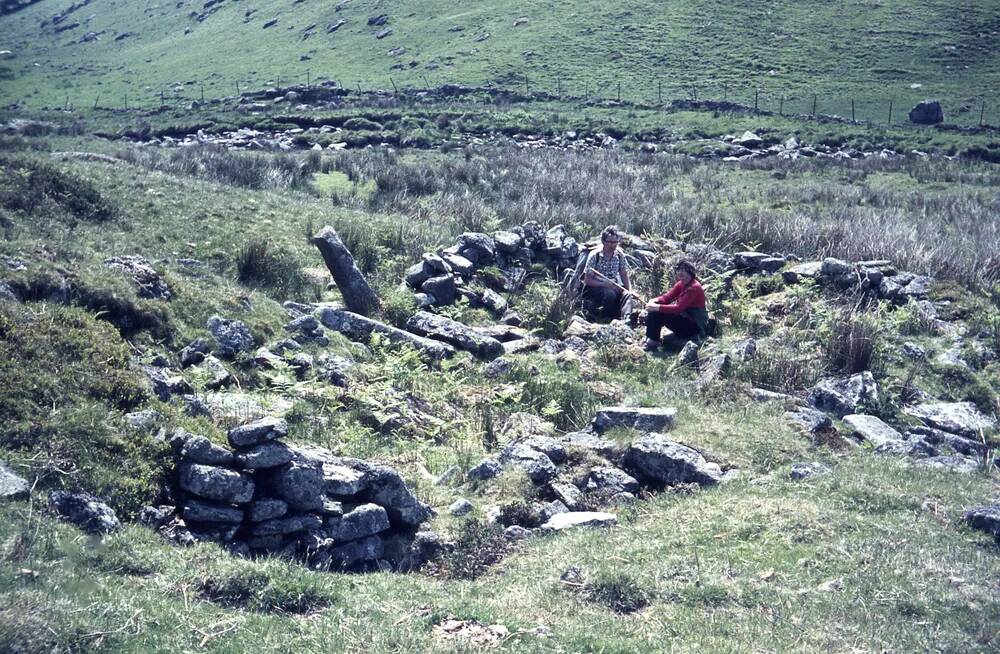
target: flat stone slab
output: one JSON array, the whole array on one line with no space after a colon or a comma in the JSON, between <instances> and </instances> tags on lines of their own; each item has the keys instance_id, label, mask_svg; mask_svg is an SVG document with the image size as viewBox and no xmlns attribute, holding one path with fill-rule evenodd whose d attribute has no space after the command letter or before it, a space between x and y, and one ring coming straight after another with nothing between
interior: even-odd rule
<instances>
[{"instance_id":1,"label":"flat stone slab","mask_svg":"<svg viewBox=\"0 0 1000 654\"><path fill-rule=\"evenodd\" d=\"M597 412L593 421L593 427L596 432L600 433L616 427L632 428L644 432L660 432L671 428L676 417L676 408L647 408L615 406L601 409Z\"/></svg>"},{"instance_id":2,"label":"flat stone slab","mask_svg":"<svg viewBox=\"0 0 1000 654\"><path fill-rule=\"evenodd\" d=\"M23 499L27 498L30 492L30 485L27 480L15 474L4 462L0 461L0 500L10 500Z\"/></svg>"},{"instance_id":3,"label":"flat stone slab","mask_svg":"<svg viewBox=\"0 0 1000 654\"><path fill-rule=\"evenodd\" d=\"M565 446L586 449L606 458L613 457L615 450L615 443L610 440L601 437L591 432L570 432L565 434L559 439Z\"/></svg>"},{"instance_id":4,"label":"flat stone slab","mask_svg":"<svg viewBox=\"0 0 1000 654\"><path fill-rule=\"evenodd\" d=\"M1000 541L1000 504L994 504L985 506L975 507L966 512L965 518L970 527L987 533L995 537Z\"/></svg>"},{"instance_id":5,"label":"flat stone slab","mask_svg":"<svg viewBox=\"0 0 1000 654\"><path fill-rule=\"evenodd\" d=\"M902 434L875 416L863 414L853 414L843 417L843 423L852 430L852 436L857 440L870 443L876 447L889 443L900 442L904 440Z\"/></svg>"},{"instance_id":6,"label":"flat stone slab","mask_svg":"<svg viewBox=\"0 0 1000 654\"><path fill-rule=\"evenodd\" d=\"M556 532L578 527L609 527L617 525L617 518L614 514L602 512L568 512L555 515L541 526L542 532Z\"/></svg>"},{"instance_id":7,"label":"flat stone slab","mask_svg":"<svg viewBox=\"0 0 1000 654\"><path fill-rule=\"evenodd\" d=\"M905 407L902 412L920 420L928 426L969 438L978 438L981 430L988 430L996 427L996 423L993 419L979 411L972 402L932 402Z\"/></svg>"},{"instance_id":8,"label":"flat stone slab","mask_svg":"<svg viewBox=\"0 0 1000 654\"><path fill-rule=\"evenodd\" d=\"M228 433L228 437L231 445L237 448L246 448L287 435L288 427L284 419L269 417L230 429Z\"/></svg>"},{"instance_id":9,"label":"flat stone slab","mask_svg":"<svg viewBox=\"0 0 1000 654\"><path fill-rule=\"evenodd\" d=\"M243 504L251 501L255 488L253 480L247 475L226 468L196 464L184 463L179 466L179 483L181 488L187 492L202 498L229 504Z\"/></svg>"},{"instance_id":10,"label":"flat stone slab","mask_svg":"<svg viewBox=\"0 0 1000 654\"><path fill-rule=\"evenodd\" d=\"M317 310L317 316L324 326L344 334L351 340L359 342L367 342L374 332L387 337L391 342L407 344L437 360L454 356L455 348L448 344L405 331L354 313L329 307L324 307Z\"/></svg>"},{"instance_id":11,"label":"flat stone slab","mask_svg":"<svg viewBox=\"0 0 1000 654\"><path fill-rule=\"evenodd\" d=\"M504 351L500 341L492 337L485 335L462 323L443 316L424 311L417 311L407 321L406 325L409 330L420 335L450 344L458 349L468 351L481 358L492 359L501 355Z\"/></svg>"}]
</instances>

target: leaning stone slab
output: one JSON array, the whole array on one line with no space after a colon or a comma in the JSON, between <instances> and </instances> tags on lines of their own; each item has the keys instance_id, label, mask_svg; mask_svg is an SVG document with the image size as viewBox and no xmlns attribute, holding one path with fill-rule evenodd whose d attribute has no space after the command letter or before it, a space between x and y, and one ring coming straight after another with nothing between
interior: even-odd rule
<instances>
[{"instance_id":1,"label":"leaning stone slab","mask_svg":"<svg viewBox=\"0 0 1000 654\"><path fill-rule=\"evenodd\" d=\"M418 311L407 320L406 327L413 332L440 341L450 344L458 349L468 351L479 357L490 359L500 356L503 352L503 347L497 339L484 335L460 322L425 311Z\"/></svg>"},{"instance_id":2,"label":"leaning stone slab","mask_svg":"<svg viewBox=\"0 0 1000 654\"><path fill-rule=\"evenodd\" d=\"M346 306L349 311L365 316L370 315L379 305L379 299L357 266L353 257L333 227L326 226L312 238L312 242L320 251L325 263L342 295Z\"/></svg>"},{"instance_id":3,"label":"leaning stone slab","mask_svg":"<svg viewBox=\"0 0 1000 654\"><path fill-rule=\"evenodd\" d=\"M286 436L288 431L287 421L280 418L267 417L253 422L230 429L227 435L232 446L238 448L245 448Z\"/></svg>"},{"instance_id":4,"label":"leaning stone slab","mask_svg":"<svg viewBox=\"0 0 1000 654\"><path fill-rule=\"evenodd\" d=\"M364 496L369 501L385 508L392 524L408 527L416 527L434 515L433 510L427 505L419 501L396 470L387 466L369 463L363 460L344 458L340 462L364 474Z\"/></svg>"},{"instance_id":5,"label":"leaning stone slab","mask_svg":"<svg viewBox=\"0 0 1000 654\"><path fill-rule=\"evenodd\" d=\"M844 417L843 422L852 432L852 436L857 440L870 443L875 447L890 443L900 442L904 440L902 434L875 416L860 414L852 414Z\"/></svg>"},{"instance_id":6,"label":"leaning stone slab","mask_svg":"<svg viewBox=\"0 0 1000 654\"><path fill-rule=\"evenodd\" d=\"M930 468L965 474L971 474L980 470L980 465L977 460L964 456L938 455L917 460L914 465L920 467Z\"/></svg>"},{"instance_id":7,"label":"leaning stone slab","mask_svg":"<svg viewBox=\"0 0 1000 654\"><path fill-rule=\"evenodd\" d=\"M696 450L668 439L664 435L654 433L642 436L630 445L624 457L625 467L637 477L657 485L669 485L694 482L703 485L714 485L722 478L722 471L717 464L709 462Z\"/></svg>"},{"instance_id":8,"label":"leaning stone slab","mask_svg":"<svg viewBox=\"0 0 1000 654\"><path fill-rule=\"evenodd\" d=\"M14 500L27 498L30 492L30 485L28 481L15 474L11 469L6 466L4 462L0 461L0 500Z\"/></svg>"},{"instance_id":9,"label":"leaning stone slab","mask_svg":"<svg viewBox=\"0 0 1000 654\"><path fill-rule=\"evenodd\" d=\"M617 406L604 408L598 411L593 421L593 427L596 432L600 433L616 427L632 428L644 432L658 432L671 429L676 415L676 408L642 408Z\"/></svg>"},{"instance_id":10,"label":"leaning stone slab","mask_svg":"<svg viewBox=\"0 0 1000 654\"><path fill-rule=\"evenodd\" d=\"M903 412L920 420L931 427L969 438L978 438L981 430L988 430L996 427L996 422L991 418L980 412L972 402L933 402L904 407Z\"/></svg>"},{"instance_id":11,"label":"leaning stone slab","mask_svg":"<svg viewBox=\"0 0 1000 654\"><path fill-rule=\"evenodd\" d=\"M617 524L617 518L614 514L603 512L568 512L555 515L541 526L542 532L556 532L577 527L610 527Z\"/></svg>"},{"instance_id":12,"label":"leaning stone slab","mask_svg":"<svg viewBox=\"0 0 1000 654\"><path fill-rule=\"evenodd\" d=\"M183 463L179 467L179 483L181 488L189 493L205 499L213 500L227 504L243 504L248 502L252 499L255 488L254 482L248 475L224 468L199 464Z\"/></svg>"},{"instance_id":13,"label":"leaning stone slab","mask_svg":"<svg viewBox=\"0 0 1000 654\"><path fill-rule=\"evenodd\" d=\"M317 316L325 326L343 334L353 341L367 342L373 333L377 333L387 338L392 342L405 344L425 353L434 359L442 359L454 356L455 350L451 345L402 330L348 311L340 310L329 307L323 307L317 311Z\"/></svg>"}]
</instances>

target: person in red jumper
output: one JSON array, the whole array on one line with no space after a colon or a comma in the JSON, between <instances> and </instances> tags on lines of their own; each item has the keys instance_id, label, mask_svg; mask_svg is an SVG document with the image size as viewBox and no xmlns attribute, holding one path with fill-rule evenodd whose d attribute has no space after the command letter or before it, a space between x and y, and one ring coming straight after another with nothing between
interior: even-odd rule
<instances>
[{"instance_id":1,"label":"person in red jumper","mask_svg":"<svg viewBox=\"0 0 1000 654\"><path fill-rule=\"evenodd\" d=\"M681 260L674 268L676 283L668 292L651 300L646 306L647 312L645 349L651 351L657 349L661 343L661 331L665 326L673 333L673 341L678 345L689 340L702 341L707 335L709 318L706 308L706 302L704 290L698 281L695 267L690 262Z\"/></svg>"}]
</instances>

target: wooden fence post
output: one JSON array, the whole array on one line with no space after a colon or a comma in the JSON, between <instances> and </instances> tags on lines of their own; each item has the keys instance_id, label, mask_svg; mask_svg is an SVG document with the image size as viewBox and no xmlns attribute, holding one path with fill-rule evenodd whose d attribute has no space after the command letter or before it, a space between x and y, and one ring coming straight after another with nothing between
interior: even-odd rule
<instances>
[{"instance_id":1,"label":"wooden fence post","mask_svg":"<svg viewBox=\"0 0 1000 654\"><path fill-rule=\"evenodd\" d=\"M527 76L525 76L525 96L529 96L530 94L529 80Z\"/></svg>"},{"instance_id":2,"label":"wooden fence post","mask_svg":"<svg viewBox=\"0 0 1000 654\"><path fill-rule=\"evenodd\" d=\"M759 96L759 88L755 88L755 92L754 111L758 111L759 103L758 104Z\"/></svg>"},{"instance_id":3,"label":"wooden fence post","mask_svg":"<svg viewBox=\"0 0 1000 654\"><path fill-rule=\"evenodd\" d=\"M886 124L891 125L892 116L893 104L893 100L890 99L889 104L888 123Z\"/></svg>"},{"instance_id":4,"label":"wooden fence post","mask_svg":"<svg viewBox=\"0 0 1000 654\"><path fill-rule=\"evenodd\" d=\"M240 90L239 83L237 80L235 83L236 91L236 95L239 96L241 95Z\"/></svg>"},{"instance_id":5,"label":"wooden fence post","mask_svg":"<svg viewBox=\"0 0 1000 654\"><path fill-rule=\"evenodd\" d=\"M979 122L979 126L982 127L984 123L985 101L982 101L981 108L980 118Z\"/></svg>"},{"instance_id":6,"label":"wooden fence post","mask_svg":"<svg viewBox=\"0 0 1000 654\"><path fill-rule=\"evenodd\" d=\"M306 86L307 90L310 87L311 83L311 75L310 70L307 70L307 82Z\"/></svg>"},{"instance_id":7,"label":"wooden fence post","mask_svg":"<svg viewBox=\"0 0 1000 654\"><path fill-rule=\"evenodd\" d=\"M783 111L784 95L782 95L780 99L779 108L779 115L783 117Z\"/></svg>"},{"instance_id":8,"label":"wooden fence post","mask_svg":"<svg viewBox=\"0 0 1000 654\"><path fill-rule=\"evenodd\" d=\"M816 116L817 106L817 96L814 92L813 96L812 115L814 117Z\"/></svg>"},{"instance_id":9,"label":"wooden fence post","mask_svg":"<svg viewBox=\"0 0 1000 654\"><path fill-rule=\"evenodd\" d=\"M398 94L398 90L397 86L394 81L392 77L389 78L394 90L394 94Z\"/></svg>"},{"instance_id":10,"label":"wooden fence post","mask_svg":"<svg viewBox=\"0 0 1000 654\"><path fill-rule=\"evenodd\" d=\"M203 83L200 83L200 100L203 104L204 102L204 88Z\"/></svg>"},{"instance_id":11,"label":"wooden fence post","mask_svg":"<svg viewBox=\"0 0 1000 654\"><path fill-rule=\"evenodd\" d=\"M658 80L658 102L662 104L662 80Z\"/></svg>"},{"instance_id":12,"label":"wooden fence post","mask_svg":"<svg viewBox=\"0 0 1000 654\"><path fill-rule=\"evenodd\" d=\"M561 78L557 78L557 96L560 100L562 95L561 90Z\"/></svg>"},{"instance_id":13,"label":"wooden fence post","mask_svg":"<svg viewBox=\"0 0 1000 654\"><path fill-rule=\"evenodd\" d=\"M95 97L94 107L92 107L96 110L98 107L98 103L100 98L100 94L97 94L96 99Z\"/></svg>"},{"instance_id":14,"label":"wooden fence post","mask_svg":"<svg viewBox=\"0 0 1000 654\"><path fill-rule=\"evenodd\" d=\"M621 100L621 83L622 82L618 81L617 86L617 101L620 102Z\"/></svg>"},{"instance_id":15,"label":"wooden fence post","mask_svg":"<svg viewBox=\"0 0 1000 654\"><path fill-rule=\"evenodd\" d=\"M160 93L161 107L165 106L165 102L164 91L161 89Z\"/></svg>"},{"instance_id":16,"label":"wooden fence post","mask_svg":"<svg viewBox=\"0 0 1000 654\"><path fill-rule=\"evenodd\" d=\"M851 102L851 108L852 122L856 122L855 113L855 101L852 97Z\"/></svg>"}]
</instances>

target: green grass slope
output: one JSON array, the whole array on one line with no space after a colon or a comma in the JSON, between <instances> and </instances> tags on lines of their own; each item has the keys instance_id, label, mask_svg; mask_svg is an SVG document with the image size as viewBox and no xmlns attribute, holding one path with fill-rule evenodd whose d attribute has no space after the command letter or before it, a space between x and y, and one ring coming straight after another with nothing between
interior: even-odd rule
<instances>
[{"instance_id":1,"label":"green grass slope","mask_svg":"<svg viewBox=\"0 0 1000 654\"><path fill-rule=\"evenodd\" d=\"M111 0L93 0L54 25L51 18L70 6L69 0L44 0L0 20L0 47L13 53L0 62L0 101L39 106L72 102L77 106L125 101L151 103L163 92L195 98L225 96L240 88L328 78L348 86L374 88L410 87L448 83L508 85L563 93L617 97L619 81L623 99L656 101L662 83L664 97L723 97L751 104L759 87L761 108L778 109L783 95L785 112L811 112L815 92L818 111L850 116L853 98L858 119L887 120L890 99L898 122L913 103L927 96L941 98L949 121L976 125L985 99L987 123L999 121L1000 60L995 46L1000 32L1000 4L992 0L875 3L861 0L839 3L808 1L697 3L689 0L561 3L467 2L459 4L434 0L393 3L365 0L331 3L264 0L251 5L230 0L151 4ZM369 17L387 14L386 25L368 25ZM96 33L99 39L80 43L88 32ZM332 34L327 27L346 21Z\"/></svg>"}]
</instances>

